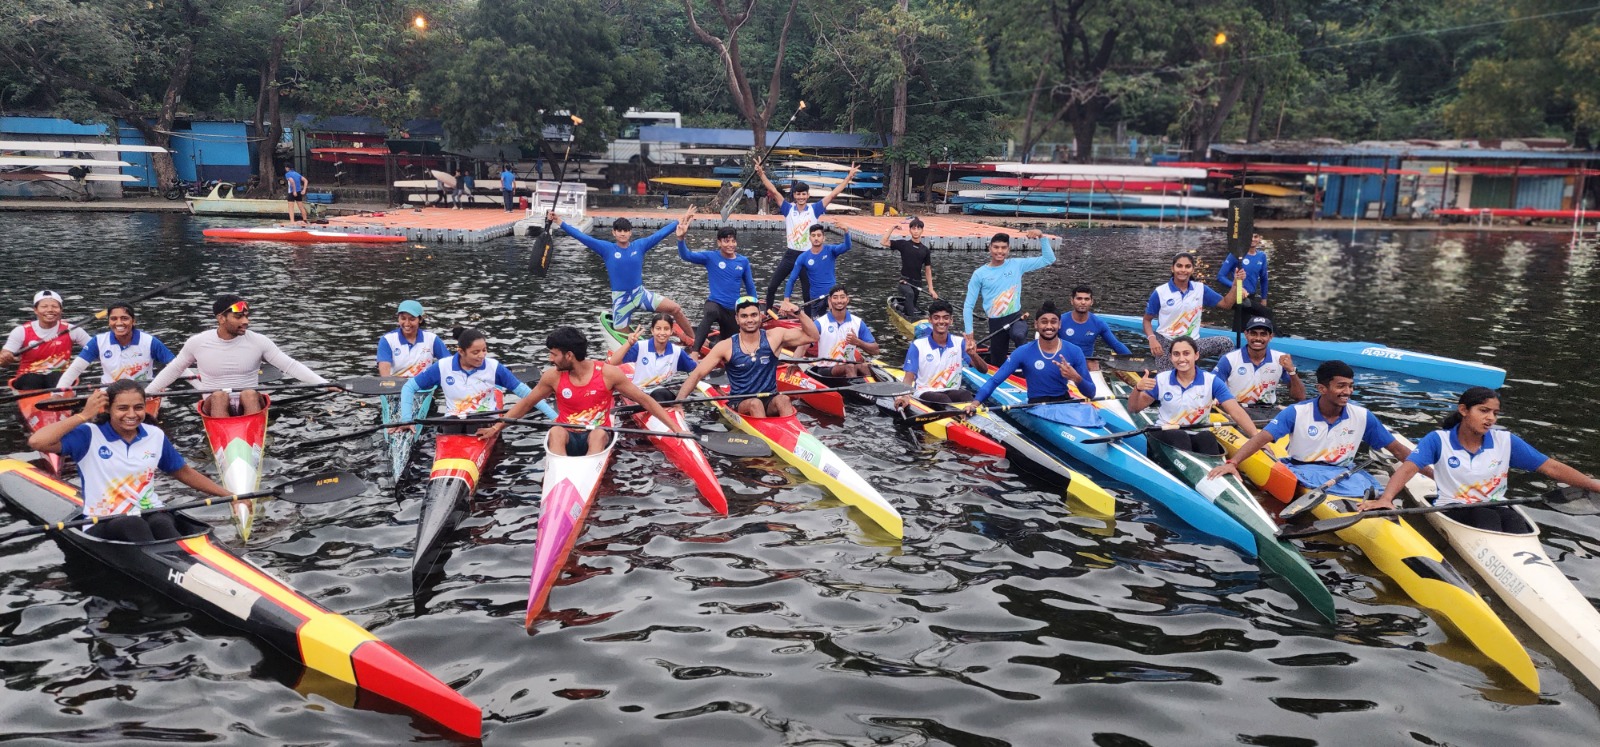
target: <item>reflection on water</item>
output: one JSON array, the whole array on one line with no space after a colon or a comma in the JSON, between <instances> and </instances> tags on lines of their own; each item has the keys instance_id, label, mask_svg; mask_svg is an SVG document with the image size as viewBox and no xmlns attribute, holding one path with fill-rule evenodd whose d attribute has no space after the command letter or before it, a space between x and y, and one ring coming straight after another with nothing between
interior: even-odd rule
<instances>
[{"instance_id":1,"label":"reflection on water","mask_svg":"<svg viewBox=\"0 0 1600 747\"><path fill-rule=\"evenodd\" d=\"M1340 621L1330 628L1255 565L1122 490L1115 517L1093 517L998 461L899 433L875 410L854 407L845 421L806 414L802 418L902 510L908 536L896 544L777 460L714 460L731 505L727 518L709 513L688 481L644 443L625 442L535 635L521 630L542 473L538 433L509 434L428 600L410 599L409 561L422 487L415 481L328 506L269 505L247 555L327 606L352 617L485 707L490 743L699 744L1389 744L1397 733L1430 744L1567 743L1600 727L1593 692L1517 622L1541 669L1543 695L1529 696L1391 587L1365 560L1324 539L1305 543L1311 562L1339 599ZM231 222L174 216L0 215L14 322L39 286L63 291L73 312L190 272L196 282L140 306L141 323L173 345L211 324L204 312L213 293L238 290L254 304L253 326L323 373L340 376L372 371L374 343L402 298L421 298L439 330L460 323L483 327L495 355L510 362L542 361L544 336L555 324L575 324L598 343L606 288L597 257L562 240L548 279L527 276L527 238L477 246L307 247L202 243L199 228ZM65 564L56 544L40 539L0 544L1 737L121 744L136 740L356 744L435 740L436 729L408 716L349 707L349 694L317 687L275 653L92 567ZM1566 234L1385 233L1272 233L1272 302L1281 328L1316 338L1365 339L1508 367L1504 422L1553 456L1598 468L1590 355L1571 334L1595 316L1593 244L1566 247ZM1025 309L1091 282L1103 311L1138 314L1177 250L1200 250L1215 273L1223 252L1222 233L1151 229L1070 230L1053 267L1027 276ZM269 480L337 468L385 479L387 457L376 438L305 450L299 442L378 417L370 403L330 396L279 411L271 430ZM1364 373L1357 397L1410 436L1422 435L1459 393L1454 385ZM1600 598L1600 532L1593 519L1536 512L1554 559L1590 598ZM898 266L885 251L863 245L841 260L841 272L891 357L904 353L881 308ZM704 274L663 247L646 264L651 288L691 304L703 294ZM938 253L936 286L955 301L980 253ZM181 451L208 470L197 419L177 407L167 425ZM741 235L762 282L781 251L775 233ZM21 427L7 418L0 429L7 452L23 447ZM692 248L711 248L710 232L693 232Z\"/></svg>"}]
</instances>

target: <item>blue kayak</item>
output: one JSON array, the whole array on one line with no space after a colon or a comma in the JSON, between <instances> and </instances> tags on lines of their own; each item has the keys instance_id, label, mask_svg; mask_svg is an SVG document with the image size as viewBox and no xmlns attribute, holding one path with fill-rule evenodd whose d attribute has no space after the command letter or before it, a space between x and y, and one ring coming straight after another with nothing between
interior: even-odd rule
<instances>
[{"instance_id":1,"label":"blue kayak","mask_svg":"<svg viewBox=\"0 0 1600 747\"><path fill-rule=\"evenodd\" d=\"M1439 381L1497 388L1504 384L1506 373L1504 369L1484 364L1394 348L1376 342L1334 342L1279 335L1274 337L1271 346L1283 353L1311 362L1340 360L1356 368L1391 372ZM1113 328L1142 331L1142 317L1110 314L1096 314ZM1233 331L1203 326L1201 337L1233 337Z\"/></svg>"},{"instance_id":2,"label":"blue kayak","mask_svg":"<svg viewBox=\"0 0 1600 747\"><path fill-rule=\"evenodd\" d=\"M970 214L1009 216L1028 215L1026 216L1062 216L1067 214L1069 208L1064 205L1046 205L1015 203L978 202L963 205L963 213Z\"/></svg>"},{"instance_id":3,"label":"blue kayak","mask_svg":"<svg viewBox=\"0 0 1600 747\"><path fill-rule=\"evenodd\" d=\"M1119 441L1084 445L1083 440L1112 433L1108 427L1084 427L1068 425L1038 417L1025 410L1005 411L1005 417L1027 432L1039 438L1050 448L1132 488L1171 511L1191 526L1253 557L1257 551L1256 537L1235 519L1224 512L1213 503L1129 446ZM1026 394L1009 382L1000 385L986 403L992 406L1026 403ZM974 391L988 381L988 376L969 366L963 370L963 382Z\"/></svg>"}]
</instances>

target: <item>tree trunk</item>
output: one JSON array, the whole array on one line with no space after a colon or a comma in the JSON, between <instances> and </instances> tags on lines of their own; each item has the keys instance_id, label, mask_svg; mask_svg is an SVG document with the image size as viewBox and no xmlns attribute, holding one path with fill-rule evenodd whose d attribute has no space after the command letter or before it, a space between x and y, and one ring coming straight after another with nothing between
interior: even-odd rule
<instances>
[{"instance_id":1,"label":"tree trunk","mask_svg":"<svg viewBox=\"0 0 1600 747\"><path fill-rule=\"evenodd\" d=\"M893 108L891 126L891 146L901 147L907 128L908 79L911 73L910 69L909 52L912 41L905 32L900 32L896 40L897 52L904 68L895 81L893 92ZM904 213L904 203L907 160L903 155L891 161L887 197L892 205ZM909 0L899 0L898 4L902 20L909 15Z\"/></svg>"},{"instance_id":2,"label":"tree trunk","mask_svg":"<svg viewBox=\"0 0 1600 747\"><path fill-rule=\"evenodd\" d=\"M285 38L280 34L272 39L268 54L261 67L257 108L254 124L257 134L261 138L257 156L257 172L262 193L267 196L279 196L275 157L277 144L281 137L280 90L277 80L285 44Z\"/></svg>"},{"instance_id":3,"label":"tree trunk","mask_svg":"<svg viewBox=\"0 0 1600 747\"><path fill-rule=\"evenodd\" d=\"M1092 162L1094 138L1097 128L1098 120L1103 113L1106 103L1097 98L1070 108L1067 118L1073 130L1078 153L1074 161L1080 163Z\"/></svg>"},{"instance_id":4,"label":"tree trunk","mask_svg":"<svg viewBox=\"0 0 1600 747\"><path fill-rule=\"evenodd\" d=\"M1260 128L1262 111L1267 94L1267 86L1261 83L1252 96L1249 120L1246 135L1246 142L1251 143L1259 142L1260 137Z\"/></svg>"}]
</instances>

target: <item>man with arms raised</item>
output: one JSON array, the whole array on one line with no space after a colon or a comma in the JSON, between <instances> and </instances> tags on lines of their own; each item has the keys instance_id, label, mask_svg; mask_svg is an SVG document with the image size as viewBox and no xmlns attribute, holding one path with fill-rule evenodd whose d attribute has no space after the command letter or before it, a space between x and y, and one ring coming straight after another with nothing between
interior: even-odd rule
<instances>
[{"instance_id":1,"label":"man with arms raised","mask_svg":"<svg viewBox=\"0 0 1600 747\"><path fill-rule=\"evenodd\" d=\"M170 364L166 365L150 384L146 392L155 397L168 388L192 365L200 376L194 383L195 388L212 393L204 400L206 414L211 417L253 414L263 409L264 397L254 389L259 385L259 374L262 363L271 363L293 379L312 384L324 384L326 380L301 363L283 352L269 338L249 330L250 305L241 297L230 293L215 298L212 307L218 327L189 337Z\"/></svg>"},{"instance_id":2,"label":"man with arms raised","mask_svg":"<svg viewBox=\"0 0 1600 747\"><path fill-rule=\"evenodd\" d=\"M921 315L918 304L918 292L917 283L919 278L924 278L930 298L937 300L939 296L934 288L930 249L923 242L924 224L920 218L913 217L903 224L908 230L909 238L893 239L896 231L902 227L901 223L894 224L880 240L880 246L899 253L901 264L897 292L904 300L905 307L903 313L912 319Z\"/></svg>"},{"instance_id":3,"label":"man with arms raised","mask_svg":"<svg viewBox=\"0 0 1600 747\"><path fill-rule=\"evenodd\" d=\"M612 225L613 243L591 237L564 221L560 221L560 227L568 234L597 254L603 260L611 287L613 324L618 330L628 331L631 326L631 316L636 311L652 311L672 315L684 335L691 326L680 306L670 298L650 292L643 284L642 272L645 255L668 236L673 234L680 222L672 221L640 242L633 242L631 222L624 218L617 218ZM547 212L547 220L554 224L559 219L554 210Z\"/></svg>"},{"instance_id":4,"label":"man with arms raised","mask_svg":"<svg viewBox=\"0 0 1600 747\"><path fill-rule=\"evenodd\" d=\"M827 194L816 203L809 203L810 187L803 182L796 180L791 184L790 200L784 201L781 193L768 178L759 159L753 166L772 198L780 203L780 213L784 218L786 252L772 273L766 292L765 301L768 309L773 308L776 291L790 275L796 261L809 247L808 233L812 225L819 222L834 198L844 191L859 170L854 164L845 178ZM812 288L802 279L802 295L808 298Z\"/></svg>"},{"instance_id":5,"label":"man with arms raised","mask_svg":"<svg viewBox=\"0 0 1600 747\"><path fill-rule=\"evenodd\" d=\"M20 391L54 388L69 363L75 343L81 347L91 340L87 332L62 321L62 297L53 290L41 290L33 296L33 305L36 321L13 328L0 351L0 368L18 363L18 375L11 386Z\"/></svg>"},{"instance_id":6,"label":"man with arms raised","mask_svg":"<svg viewBox=\"0 0 1600 747\"><path fill-rule=\"evenodd\" d=\"M1041 257L1010 259L1010 235L1002 232L994 235L989 244L989 262L975 270L969 281L964 302L963 319L967 334L975 334L973 311L981 296L985 304L989 333L1007 328L1008 333L991 337L987 358L990 365L998 365L1005 360L1013 344L1019 344L1025 339L1026 325L1015 324L1021 317L1021 283L1023 274L1048 266L1056 260L1050 240L1037 229L1027 231L1028 238L1038 240L1041 248Z\"/></svg>"},{"instance_id":7,"label":"man with arms raised","mask_svg":"<svg viewBox=\"0 0 1600 747\"><path fill-rule=\"evenodd\" d=\"M762 329L762 312L754 298L744 298L736 306L736 318L740 329L739 334L714 346L680 387L677 398L684 399L695 390L696 384L718 366L726 365L730 394L734 396L776 392L776 373L779 363L777 351L787 347L798 347L817 341L817 327L802 309L786 302L781 312L799 314L800 323L797 328ZM766 398L748 397L729 401L741 414L750 417L782 417L794 414L795 410L788 395L777 394Z\"/></svg>"},{"instance_id":8,"label":"man with arms raised","mask_svg":"<svg viewBox=\"0 0 1600 747\"><path fill-rule=\"evenodd\" d=\"M1288 384L1292 402L1298 402L1307 398L1307 392L1298 375L1291 356L1275 352L1269 347L1275 333L1271 319L1264 316L1254 316L1247 320L1244 331L1245 348L1231 351L1219 358L1212 372L1225 383L1243 407L1276 405L1279 383Z\"/></svg>"}]
</instances>

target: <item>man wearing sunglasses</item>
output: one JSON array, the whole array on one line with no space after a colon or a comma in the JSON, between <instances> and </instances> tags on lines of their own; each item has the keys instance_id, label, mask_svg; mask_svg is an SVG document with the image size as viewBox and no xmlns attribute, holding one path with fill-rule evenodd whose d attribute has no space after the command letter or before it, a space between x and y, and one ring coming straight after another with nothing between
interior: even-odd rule
<instances>
[{"instance_id":1,"label":"man wearing sunglasses","mask_svg":"<svg viewBox=\"0 0 1600 747\"><path fill-rule=\"evenodd\" d=\"M293 379L312 384L324 384L326 380L301 363L283 352L268 337L249 330L250 305L238 295L226 294L217 298L211 306L217 322L216 329L193 335L184 343L173 362L164 367L146 390L152 396L164 391L191 365L197 369L199 378L193 382L196 389L213 392L205 401L206 414L211 417L253 414L263 409L263 396L254 390L259 384L259 374L262 363L271 363Z\"/></svg>"}]
</instances>

